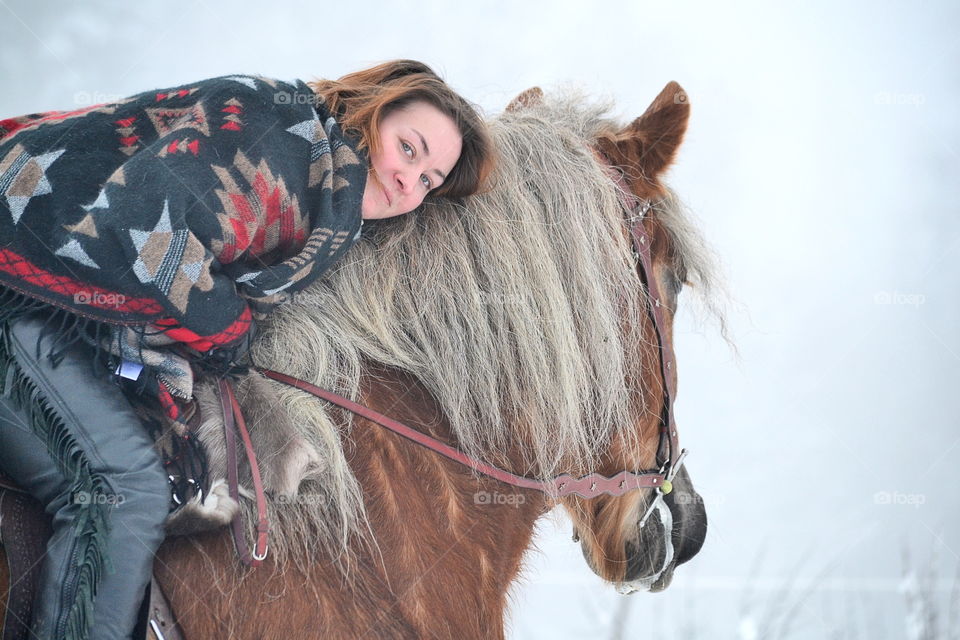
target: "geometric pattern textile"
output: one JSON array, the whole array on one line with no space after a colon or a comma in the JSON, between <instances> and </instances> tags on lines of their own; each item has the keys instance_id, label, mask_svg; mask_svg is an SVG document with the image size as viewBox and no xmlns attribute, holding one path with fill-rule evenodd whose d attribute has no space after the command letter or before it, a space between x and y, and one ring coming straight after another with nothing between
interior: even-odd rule
<instances>
[{"instance_id":1,"label":"geometric pattern textile","mask_svg":"<svg viewBox=\"0 0 960 640\"><path fill-rule=\"evenodd\" d=\"M14 224L16 225L30 201L34 197L51 193L52 189L46 174L48 167L64 153L66 149L60 149L32 156L20 145L15 145L0 162L0 193L5 199Z\"/></svg>"},{"instance_id":2,"label":"geometric pattern textile","mask_svg":"<svg viewBox=\"0 0 960 640\"><path fill-rule=\"evenodd\" d=\"M160 392L188 400L192 391L192 367L158 353L169 344L143 336L161 333L170 344L188 347L183 353L198 364L216 351L218 361L230 360L231 350L242 348L254 322L316 280L354 244L361 229L360 209L367 170L367 158L305 83L236 74L148 91L108 104L0 120L0 285L93 321L127 328L115 351L124 358L138 358L137 351L154 351L143 371L160 382Z\"/></svg>"}]
</instances>

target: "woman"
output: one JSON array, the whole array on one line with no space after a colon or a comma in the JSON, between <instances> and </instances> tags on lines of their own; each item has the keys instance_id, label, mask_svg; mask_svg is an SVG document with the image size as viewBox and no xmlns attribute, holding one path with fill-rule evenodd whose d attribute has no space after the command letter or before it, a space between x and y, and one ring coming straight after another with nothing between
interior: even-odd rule
<instances>
[{"instance_id":1,"label":"woman","mask_svg":"<svg viewBox=\"0 0 960 640\"><path fill-rule=\"evenodd\" d=\"M412 212L427 196L460 197L479 190L491 168L490 142L476 111L421 62L393 61L331 81L288 83L256 76L227 76L134 96L116 103L0 121L0 467L44 503L54 522L32 626L37 638L129 638L162 534L170 496L166 473L132 404L152 398L180 434L191 416L194 368L221 373L232 371L255 333L255 321L313 282L357 241L363 221Z\"/></svg>"}]
</instances>

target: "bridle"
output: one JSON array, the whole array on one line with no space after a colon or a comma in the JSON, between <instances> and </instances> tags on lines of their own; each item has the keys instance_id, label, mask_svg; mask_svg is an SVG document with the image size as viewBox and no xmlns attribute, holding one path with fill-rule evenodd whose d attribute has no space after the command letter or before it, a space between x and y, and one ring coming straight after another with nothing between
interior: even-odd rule
<instances>
[{"instance_id":1,"label":"bridle","mask_svg":"<svg viewBox=\"0 0 960 640\"><path fill-rule=\"evenodd\" d=\"M623 177L623 173L611 163L605 162L606 166L617 184L622 205L628 216L633 252L641 280L647 288L647 311L653 323L656 334L664 393L657 457L666 444L667 456L656 473L643 472L639 475L663 476L661 483L657 488L656 494L639 523L641 529L664 497L672 491L672 482L679 471L687 454L687 450L680 447L673 403L676 393L676 385L673 373L675 357L663 313L663 299L653 272L651 252L651 240L642 222L653 206L649 200L643 201L630 190Z\"/></svg>"},{"instance_id":2,"label":"bridle","mask_svg":"<svg viewBox=\"0 0 960 640\"><path fill-rule=\"evenodd\" d=\"M652 206L650 201L641 200L629 190L620 171L608 162L604 162L617 186L630 229L634 257L641 282L647 287L647 311L656 332L664 396L656 458L659 467L653 470L623 471L610 477L595 473L578 478L566 473L546 480L517 475L474 458L434 438L367 407L292 376L261 367L254 367L263 375L311 394L367 419L430 450L494 479L520 488L538 490L554 499L575 494L588 499L604 494L620 496L637 489L646 488L654 489L657 493L639 522L641 528L663 499L673 488L672 483L688 451L680 448L673 409L676 387L672 374L675 360L663 312L663 300L652 269L651 240L642 222ZM258 526L258 548L252 555L257 562L266 555L266 536L265 513L262 509L262 487L257 487L258 507L262 529ZM245 542L241 544L239 527L235 527L235 541L242 556L247 555ZM235 398L230 394L234 414L240 414ZM661 462L661 453L665 448L666 454ZM225 415L230 411L224 402ZM255 460L251 459L251 467L256 467Z\"/></svg>"}]
</instances>

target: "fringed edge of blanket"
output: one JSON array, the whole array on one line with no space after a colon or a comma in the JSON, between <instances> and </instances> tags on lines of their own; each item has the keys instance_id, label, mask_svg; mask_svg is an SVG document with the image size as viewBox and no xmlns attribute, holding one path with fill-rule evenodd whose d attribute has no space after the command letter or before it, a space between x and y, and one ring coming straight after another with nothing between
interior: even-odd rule
<instances>
[{"instance_id":1,"label":"fringed edge of blanket","mask_svg":"<svg viewBox=\"0 0 960 640\"><path fill-rule=\"evenodd\" d=\"M9 381L9 396L17 408L26 411L33 431L44 443L64 477L70 479L69 495L78 507L74 532L76 561L67 580L74 582L73 601L64 604L64 608L55 624L58 636L70 640L84 640L88 637L93 618L93 606L102 572L111 568L106 546L109 529L109 501L99 498L110 494L103 476L92 471L89 461L60 417L32 380L23 373L12 352L9 325L4 320L0 325L0 394L6 394Z\"/></svg>"},{"instance_id":2,"label":"fringed edge of blanket","mask_svg":"<svg viewBox=\"0 0 960 640\"><path fill-rule=\"evenodd\" d=\"M47 353L55 367L62 358L62 354L73 344L81 340L94 348L95 354L93 361L94 366L110 367L110 358L117 358L123 351L119 342L122 338L112 330L119 325L104 320L81 316L68 309L49 303L0 283L0 322L8 321L41 310L47 313L43 330L37 344L37 357L39 357L40 338L53 333L53 341ZM252 324L244 339L230 346L220 346L199 357L189 359L189 363L197 376L221 377L246 374L253 365L249 351L253 339L257 332L256 324ZM164 382L168 392L182 400L191 400L177 391L177 385L165 378L162 371L154 371L155 375L140 375L136 383L136 395L155 397L162 392L158 387L158 382ZM147 324L124 324L138 335L139 348L153 348L143 342L150 337L177 329ZM113 374L119 383L121 377L117 371Z\"/></svg>"},{"instance_id":3,"label":"fringed edge of blanket","mask_svg":"<svg viewBox=\"0 0 960 640\"><path fill-rule=\"evenodd\" d=\"M113 354L104 345L112 337L112 325L108 322L81 316L66 309L0 284L0 322L7 322L27 314L42 311L46 314L44 325L36 344L35 357L40 358L40 344L43 337L52 334L52 342L47 354L54 366L58 365L67 349L78 341L83 341L94 348L95 354L92 363L94 367L107 367ZM140 386L137 393L143 393L144 387Z\"/></svg>"}]
</instances>

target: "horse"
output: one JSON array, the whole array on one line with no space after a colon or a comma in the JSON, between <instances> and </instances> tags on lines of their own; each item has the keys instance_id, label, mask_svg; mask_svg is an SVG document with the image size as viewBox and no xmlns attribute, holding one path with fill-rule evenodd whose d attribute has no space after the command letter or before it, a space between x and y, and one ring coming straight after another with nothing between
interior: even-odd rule
<instances>
[{"instance_id":1,"label":"horse","mask_svg":"<svg viewBox=\"0 0 960 640\"><path fill-rule=\"evenodd\" d=\"M251 353L258 365L283 372L355 400L475 458L522 476L541 479L657 468L664 456L660 435L668 384L676 384L676 367L663 369L658 340L672 341L672 324L681 287L691 285L705 296L713 277L703 241L680 201L663 180L686 132L690 106L683 89L671 81L641 116L624 126L606 116L611 105L595 104L574 93L548 98L537 88L526 91L489 123L499 156L489 190L459 201L426 203L415 214L368 223L352 251L316 284L277 309L262 325ZM240 565L226 528L168 537L156 555L155 571L186 638L503 638L508 589L518 576L538 519L558 505L567 510L587 564L596 574L622 591L666 589L676 567L696 556L706 537L706 513L685 466L674 470L671 492L643 488L619 495L561 496L502 483L298 390L251 372L236 388L264 473L271 527L270 552L261 567ZM196 392L204 418L199 430L215 474L225 467L215 380L200 380ZM640 222L648 238L658 299L647 294L631 246L631 224ZM654 304L662 311L667 336L660 337L648 311ZM646 204L639 220L630 220L625 196ZM238 504L252 533L252 499ZM0 563L0 594L7 587L6 563ZM250 487L250 468L240 482ZM229 504L220 486L215 494Z\"/></svg>"}]
</instances>

